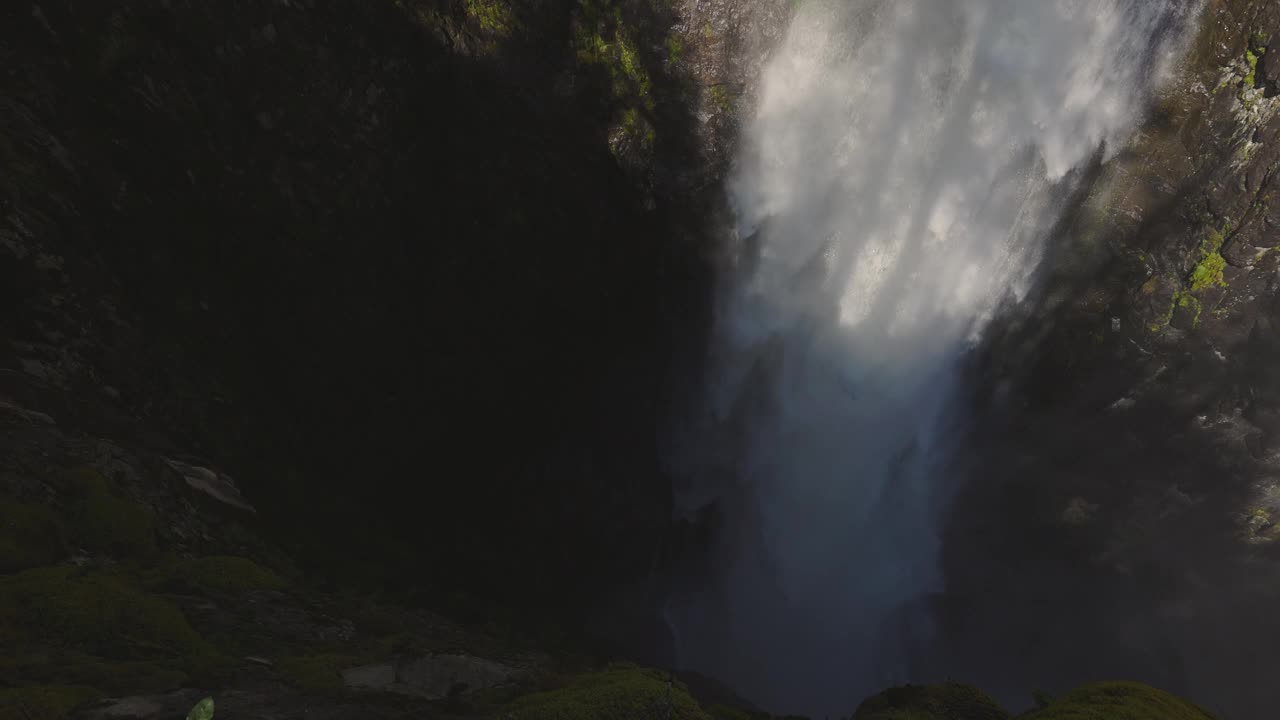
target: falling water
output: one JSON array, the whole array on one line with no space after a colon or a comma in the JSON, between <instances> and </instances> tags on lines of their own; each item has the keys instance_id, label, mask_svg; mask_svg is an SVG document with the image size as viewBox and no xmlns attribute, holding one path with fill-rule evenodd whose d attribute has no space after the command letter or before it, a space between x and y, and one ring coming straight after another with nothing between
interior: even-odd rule
<instances>
[{"instance_id":1,"label":"falling water","mask_svg":"<svg viewBox=\"0 0 1280 720\"><path fill-rule=\"evenodd\" d=\"M721 519L712 580L677 594L668 609L681 665L720 677L768 709L847 715L861 697L889 683L917 679L912 662L929 642L927 599L943 589L939 566L939 529L954 480L946 471L956 424L957 360L977 341L999 304L1024 297L1043 252L1048 228L1058 218L1080 167L1123 146L1160 79L1173 70L1180 37L1197 9L1189 0L809 0L800 5L763 73L754 114L748 121L731 190L743 240L718 322L719 346L710 403L713 429L696 435L696 479L678 494L688 512L715 501Z\"/></svg>"}]
</instances>

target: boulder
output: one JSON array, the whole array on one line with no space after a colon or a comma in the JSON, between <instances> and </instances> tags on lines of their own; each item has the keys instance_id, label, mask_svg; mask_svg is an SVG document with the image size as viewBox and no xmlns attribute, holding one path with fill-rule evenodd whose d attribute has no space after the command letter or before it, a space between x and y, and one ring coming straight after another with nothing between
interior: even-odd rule
<instances>
[{"instance_id":1,"label":"boulder","mask_svg":"<svg viewBox=\"0 0 1280 720\"><path fill-rule=\"evenodd\" d=\"M496 686L507 682L515 676L516 669L494 661L467 655L431 655L403 663L396 670L396 678L399 683L430 698L444 698L461 690L472 691Z\"/></svg>"},{"instance_id":2,"label":"boulder","mask_svg":"<svg viewBox=\"0 0 1280 720\"><path fill-rule=\"evenodd\" d=\"M343 681L346 686L355 688L370 689L384 689L396 682L397 676L395 667L390 664L375 664L351 668L342 672Z\"/></svg>"},{"instance_id":3,"label":"boulder","mask_svg":"<svg viewBox=\"0 0 1280 720\"><path fill-rule=\"evenodd\" d=\"M86 720L146 720L157 719L172 720L186 716L188 712L202 697L196 690L185 689L162 695L133 696L105 699L76 714Z\"/></svg>"},{"instance_id":4,"label":"boulder","mask_svg":"<svg viewBox=\"0 0 1280 720\"><path fill-rule=\"evenodd\" d=\"M208 495L221 502L254 514L257 510L245 499L232 479L228 476L208 468L194 465L166 457L164 462L184 479L189 486Z\"/></svg>"}]
</instances>

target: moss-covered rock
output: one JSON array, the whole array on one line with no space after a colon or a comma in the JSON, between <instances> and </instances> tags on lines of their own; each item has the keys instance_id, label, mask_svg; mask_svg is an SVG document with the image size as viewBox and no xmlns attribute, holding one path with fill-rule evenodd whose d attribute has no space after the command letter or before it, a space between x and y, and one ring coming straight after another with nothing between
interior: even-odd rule
<instances>
[{"instance_id":1,"label":"moss-covered rock","mask_svg":"<svg viewBox=\"0 0 1280 720\"><path fill-rule=\"evenodd\" d=\"M65 555L65 548L54 513L47 507L29 503L23 503L0 493L0 573L9 573L55 563Z\"/></svg>"},{"instance_id":2,"label":"moss-covered rock","mask_svg":"<svg viewBox=\"0 0 1280 720\"><path fill-rule=\"evenodd\" d=\"M0 579L0 646L7 650L0 659L0 677L22 684L84 686L115 695L166 691L193 682L215 683L226 677L235 664L190 626L184 614L168 600L142 590L133 575L123 572L91 572L67 566L31 569Z\"/></svg>"},{"instance_id":3,"label":"moss-covered rock","mask_svg":"<svg viewBox=\"0 0 1280 720\"><path fill-rule=\"evenodd\" d=\"M1197 264L1193 270L1190 278L1191 290L1194 292L1213 287L1225 286L1226 282L1223 278L1226 262L1221 254L1214 252L1204 256Z\"/></svg>"},{"instance_id":4,"label":"moss-covered rock","mask_svg":"<svg viewBox=\"0 0 1280 720\"><path fill-rule=\"evenodd\" d=\"M72 567L53 567L28 570L0 580L0 645L13 650L56 647L79 649L96 656L126 660L159 655L191 657L209 653L210 648L188 623L181 611L165 600L142 592L120 578L104 573L87 573Z\"/></svg>"},{"instance_id":5,"label":"moss-covered rock","mask_svg":"<svg viewBox=\"0 0 1280 720\"><path fill-rule=\"evenodd\" d=\"M100 553L122 558L151 557L156 549L154 517L146 508L128 498L97 471L91 468L82 468L66 474L61 484L69 496L67 515L68 527L73 542L92 553Z\"/></svg>"},{"instance_id":6,"label":"moss-covered rock","mask_svg":"<svg viewBox=\"0 0 1280 720\"><path fill-rule=\"evenodd\" d=\"M186 559L170 559L160 563L157 569L147 574L146 583L151 586L212 593L235 594L255 590L281 590L288 584L272 571L246 558L231 556L211 556Z\"/></svg>"},{"instance_id":7,"label":"moss-covered rock","mask_svg":"<svg viewBox=\"0 0 1280 720\"><path fill-rule=\"evenodd\" d=\"M339 691L343 685L341 671L361 664L360 659L352 656L336 654L319 654L309 656L287 657L276 660L276 666L295 688L309 692L319 693Z\"/></svg>"},{"instance_id":8,"label":"moss-covered rock","mask_svg":"<svg viewBox=\"0 0 1280 720\"><path fill-rule=\"evenodd\" d=\"M76 686L32 686L17 688L0 688L0 720L60 720L68 716L73 709L85 703L98 698L102 694L92 688Z\"/></svg>"},{"instance_id":9,"label":"moss-covered rock","mask_svg":"<svg viewBox=\"0 0 1280 720\"><path fill-rule=\"evenodd\" d=\"M1045 707L1022 716L1019 720L1215 720L1213 715L1195 705L1170 694L1143 684L1131 682L1105 682L1083 686L1051 702Z\"/></svg>"},{"instance_id":10,"label":"moss-covered rock","mask_svg":"<svg viewBox=\"0 0 1280 720\"><path fill-rule=\"evenodd\" d=\"M163 692L184 685L192 676L171 659L155 661L112 661L74 651L56 651L30 654L20 657L0 660L0 676L18 679L24 684L37 685L61 685L91 687L109 695L122 695Z\"/></svg>"},{"instance_id":11,"label":"moss-covered rock","mask_svg":"<svg viewBox=\"0 0 1280 720\"><path fill-rule=\"evenodd\" d=\"M633 720L677 718L681 720L711 720L680 683L668 684L667 677L660 672L632 667L618 667L613 669L576 677L564 688L531 694L515 701L508 706L506 712L523 720Z\"/></svg>"},{"instance_id":12,"label":"moss-covered rock","mask_svg":"<svg viewBox=\"0 0 1280 720\"><path fill-rule=\"evenodd\" d=\"M956 683L946 683L934 686L914 686L910 685L888 689L863 701L853 716L855 720L1007 720L1011 716L992 699L977 689L967 685Z\"/></svg>"}]
</instances>

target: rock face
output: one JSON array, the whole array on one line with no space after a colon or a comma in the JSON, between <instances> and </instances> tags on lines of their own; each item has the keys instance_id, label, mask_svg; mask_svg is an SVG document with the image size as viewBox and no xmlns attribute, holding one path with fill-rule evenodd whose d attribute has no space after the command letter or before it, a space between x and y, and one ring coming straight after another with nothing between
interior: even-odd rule
<instances>
[{"instance_id":1,"label":"rock face","mask_svg":"<svg viewBox=\"0 0 1280 720\"><path fill-rule=\"evenodd\" d=\"M964 461L975 470L953 513L946 540L948 592L939 602L942 633L952 650L937 672L965 665L983 674L978 684L1008 701L1033 686L1070 685L1100 675L1137 677L1192 696L1232 717L1266 717L1275 706L1275 691L1262 689L1278 666L1271 657L1244 662L1234 649L1280 631L1271 609L1280 593L1280 558L1273 542L1280 369L1275 333L1280 279L1274 179L1280 156L1280 102L1270 78L1280 31L1280 9L1274 3L1239 1L1207 3L1190 55L1131 148L1093 169L1080 189L1078 210L1061 224L1038 303L1011 311L975 360L973 408L983 420L974 427Z\"/></svg>"},{"instance_id":2,"label":"rock face","mask_svg":"<svg viewBox=\"0 0 1280 720\"><path fill-rule=\"evenodd\" d=\"M666 527L670 499L653 440L672 358L693 356L708 289L703 252L712 185L687 150L700 145L685 72L701 41L666 45L675 12L663 4L435 0L321 3L240 0L151 5L109 1L84 9L43 2L0 9L0 396L26 422L56 424L130 449L146 447L174 460L182 481L239 509L256 508L275 533L292 537L314 569L391 585L410 578L467 608L519 586L522 606L570 613L622 579L645 575Z\"/></svg>"},{"instance_id":3,"label":"rock face","mask_svg":"<svg viewBox=\"0 0 1280 720\"><path fill-rule=\"evenodd\" d=\"M227 505L252 513L256 511L244 498L231 478L205 467L195 466L175 460L165 459L165 464L180 474L188 485Z\"/></svg>"}]
</instances>

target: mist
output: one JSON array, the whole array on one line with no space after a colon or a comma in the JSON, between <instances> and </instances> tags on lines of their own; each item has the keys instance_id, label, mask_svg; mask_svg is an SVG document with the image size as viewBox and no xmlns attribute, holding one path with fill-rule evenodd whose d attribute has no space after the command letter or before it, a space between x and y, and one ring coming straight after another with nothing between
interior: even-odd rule
<instances>
[{"instance_id":1,"label":"mist","mask_svg":"<svg viewBox=\"0 0 1280 720\"><path fill-rule=\"evenodd\" d=\"M942 525L959 481L956 468L964 424L959 365L1000 309L1032 292L1051 226L1063 215L1085 165L1123 148L1162 81L1174 70L1197 4L1172 0L898 0L808 1L799 6L784 37L766 63L730 186L738 224L734 260L724 276L704 419L674 460L688 480L677 487L677 510L691 517L712 507L718 523L707 576L674 592L666 608L679 667L717 676L768 711L848 715L861 698L890 684L924 680L916 663L932 641L928 604L945 589L940 564Z\"/></svg>"}]
</instances>

